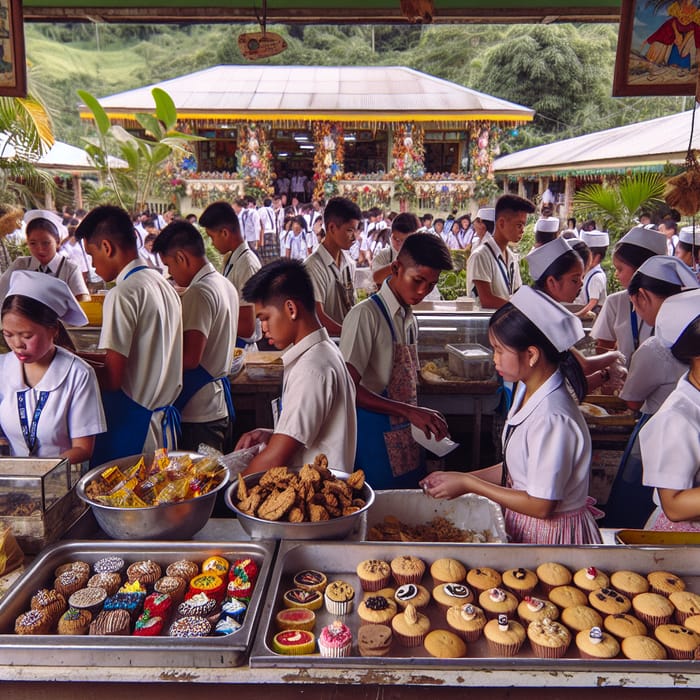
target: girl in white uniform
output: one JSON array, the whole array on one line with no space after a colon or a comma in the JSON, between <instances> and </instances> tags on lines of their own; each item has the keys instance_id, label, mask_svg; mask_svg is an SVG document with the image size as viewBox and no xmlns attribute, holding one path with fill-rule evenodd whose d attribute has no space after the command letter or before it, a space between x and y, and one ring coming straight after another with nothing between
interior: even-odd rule
<instances>
[{"instance_id":1,"label":"girl in white uniform","mask_svg":"<svg viewBox=\"0 0 700 700\"><path fill-rule=\"evenodd\" d=\"M506 381L519 382L503 434L503 463L474 473L433 472L420 483L431 496L452 498L468 491L483 495L501 504L505 509L508 534L514 542L545 544L585 544L601 542L588 492L591 454L591 438L583 417L567 386L568 381L578 397L585 393L585 379L578 364L567 350L585 335L580 320L550 298L528 287L522 287L492 317L488 331L497 370Z\"/></svg>"},{"instance_id":2,"label":"girl in white uniform","mask_svg":"<svg viewBox=\"0 0 700 700\"><path fill-rule=\"evenodd\" d=\"M87 363L56 344L63 329L61 324L86 325L87 319L65 282L37 272L19 270L13 273L8 294L2 306L3 336L11 351L0 356L0 425L9 442L12 456L65 457L75 464L89 460L93 450L95 435L107 430L95 373Z\"/></svg>"},{"instance_id":3,"label":"girl in white uniform","mask_svg":"<svg viewBox=\"0 0 700 700\"><path fill-rule=\"evenodd\" d=\"M647 523L649 529L696 531L700 529L700 290L696 289L672 296L663 303L656 319L656 335L664 346L669 347L675 358L689 366L689 371L679 381L677 386L660 408L640 432L644 484L656 488L654 499L658 507Z\"/></svg>"}]
</instances>

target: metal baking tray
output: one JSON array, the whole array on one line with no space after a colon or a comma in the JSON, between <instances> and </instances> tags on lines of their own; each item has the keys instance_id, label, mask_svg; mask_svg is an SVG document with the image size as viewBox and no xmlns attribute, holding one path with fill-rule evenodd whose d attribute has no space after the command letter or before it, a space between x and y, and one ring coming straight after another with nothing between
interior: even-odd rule
<instances>
[{"instance_id":1,"label":"metal baking tray","mask_svg":"<svg viewBox=\"0 0 700 700\"><path fill-rule=\"evenodd\" d=\"M372 558L390 562L394 557L409 553L421 558L428 566L422 584L431 591L430 564L438 558L451 557L460 561L468 568L489 566L501 571L517 566L534 569L540 564L551 561L559 562L574 571L592 565L607 573L624 569L647 573L654 570L668 570L683 577L689 590L700 593L700 550L691 547L651 548L616 546L564 546L445 544L393 543L346 543L341 546L332 543L283 541L280 545L261 616L259 630L250 655L250 666L284 668L306 666L330 667L334 666L385 669L409 667L440 668L485 668L517 670L535 669L544 670L617 671L698 672L697 663L690 661L633 661L622 658L607 660L580 659L573 641L565 659L547 660L534 657L526 640L518 656L507 658L490 657L483 637L476 642L467 645L467 657L456 659L431 658L423 648L403 649L394 642L389 657L361 657L354 641L351 656L338 659L321 657L318 653L304 656L283 656L272 651L271 641L276 631L274 620L276 614L283 606L281 600L285 591L292 587L291 580L295 573L308 568L320 570L331 580L341 578L355 587L355 606L350 614L341 618L350 628L355 640L359 624L356 608L363 595L355 570L360 561ZM439 608L432 602L427 610L433 629L449 629ZM317 619L314 631L315 635L335 618L322 608L316 611Z\"/></svg>"},{"instance_id":2,"label":"metal baking tray","mask_svg":"<svg viewBox=\"0 0 700 700\"><path fill-rule=\"evenodd\" d=\"M76 666L195 667L214 668L240 666L244 663L256 630L261 603L264 599L275 549L275 542L148 542L74 541L59 544L44 551L0 602L0 665ZM259 566L259 574L248 611L241 629L231 635L193 639L180 639L168 637L101 636L17 635L13 633L16 616L29 609L31 597L37 589L51 584L56 566L79 559L91 564L103 556L119 555L128 563L144 559L151 559L165 566L179 559L188 558L200 563L209 556L220 555L230 560L245 557L253 558Z\"/></svg>"}]
</instances>

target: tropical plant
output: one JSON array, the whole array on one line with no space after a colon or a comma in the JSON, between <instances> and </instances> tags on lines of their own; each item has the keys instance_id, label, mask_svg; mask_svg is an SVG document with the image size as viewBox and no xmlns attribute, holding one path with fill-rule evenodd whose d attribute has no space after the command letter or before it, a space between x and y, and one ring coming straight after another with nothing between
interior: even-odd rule
<instances>
[{"instance_id":1,"label":"tropical plant","mask_svg":"<svg viewBox=\"0 0 700 700\"><path fill-rule=\"evenodd\" d=\"M87 91L79 90L78 95L91 112L97 129L97 137L84 138L86 151L92 158L120 206L132 212L143 210L163 167L176 153L187 154L186 146L189 142L206 139L177 131L177 110L171 97L163 89L155 88L151 91L155 105L154 114L136 113L135 118L148 138L137 137L118 124L113 124L110 118L95 97ZM126 168L115 167L115 162L110 152L114 148L118 152L118 156L128 164Z\"/></svg>"}]
</instances>

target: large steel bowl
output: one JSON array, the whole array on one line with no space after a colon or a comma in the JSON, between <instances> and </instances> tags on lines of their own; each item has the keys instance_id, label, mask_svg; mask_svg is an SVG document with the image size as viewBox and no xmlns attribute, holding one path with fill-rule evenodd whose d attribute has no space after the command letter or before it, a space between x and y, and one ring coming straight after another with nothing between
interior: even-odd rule
<instances>
[{"instance_id":1,"label":"large steel bowl","mask_svg":"<svg viewBox=\"0 0 700 700\"><path fill-rule=\"evenodd\" d=\"M217 493L225 487L229 480L228 469L224 474L220 484L214 489L203 496L178 502L140 508L123 508L104 505L90 499L85 492L87 485L98 477L101 472L112 466L127 468L134 465L143 456L147 463L153 459L153 453L145 453L113 460L90 471L83 476L76 486L77 495L90 506L95 517L102 530L111 538L121 540L186 540L202 529L210 517L214 507ZM204 456L196 454L192 458ZM174 456L179 453L170 453Z\"/></svg>"},{"instance_id":2,"label":"large steel bowl","mask_svg":"<svg viewBox=\"0 0 700 700\"><path fill-rule=\"evenodd\" d=\"M306 540L343 539L357 530L366 529L366 519L367 511L374 502L375 495L373 490L366 482L360 492L360 496L365 502L365 506L353 514L319 522L309 522L295 523L265 520L242 512L235 506L237 484L233 482L226 492L225 499L226 504L235 514L243 529L254 539L285 539ZM249 489L256 485L265 472L259 472L244 477L246 485ZM345 481L349 477L347 473L335 470L331 470L334 476Z\"/></svg>"}]
</instances>

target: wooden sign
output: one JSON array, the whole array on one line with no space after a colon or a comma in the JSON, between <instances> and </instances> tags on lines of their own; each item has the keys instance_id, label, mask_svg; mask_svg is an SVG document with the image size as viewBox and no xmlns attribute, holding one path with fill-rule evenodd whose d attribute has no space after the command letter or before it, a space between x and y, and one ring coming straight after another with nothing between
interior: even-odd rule
<instances>
[{"instance_id":1,"label":"wooden sign","mask_svg":"<svg viewBox=\"0 0 700 700\"><path fill-rule=\"evenodd\" d=\"M276 55L282 52L287 48L287 44L283 37L278 34L270 32L252 32L239 35L238 40L239 49L244 57L250 60L255 60Z\"/></svg>"},{"instance_id":2,"label":"wooden sign","mask_svg":"<svg viewBox=\"0 0 700 700\"><path fill-rule=\"evenodd\" d=\"M25 55L21 0L0 0L0 96L22 97L26 96L26 59Z\"/></svg>"}]
</instances>

